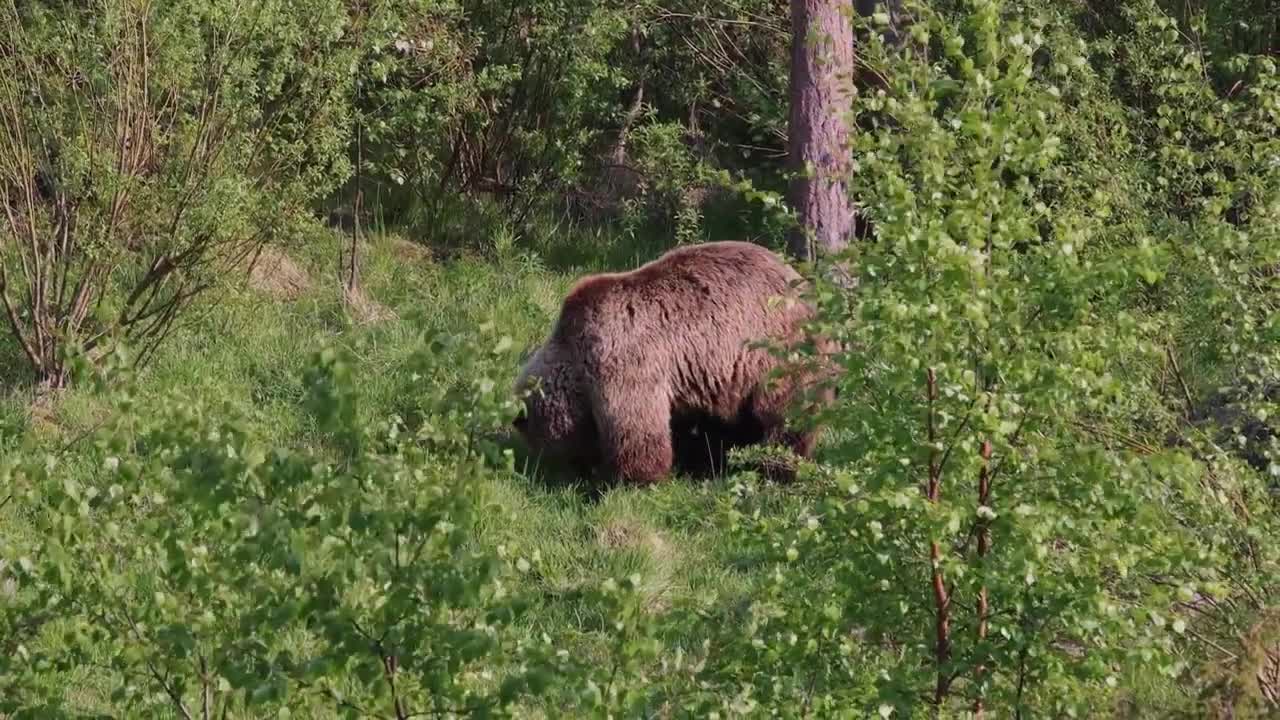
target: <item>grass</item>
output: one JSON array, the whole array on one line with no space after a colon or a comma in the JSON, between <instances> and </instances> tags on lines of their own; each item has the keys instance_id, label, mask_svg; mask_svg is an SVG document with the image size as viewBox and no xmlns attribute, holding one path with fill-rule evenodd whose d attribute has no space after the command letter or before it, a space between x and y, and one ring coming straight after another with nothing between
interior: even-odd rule
<instances>
[{"instance_id":1,"label":"grass","mask_svg":"<svg viewBox=\"0 0 1280 720\"><path fill-rule=\"evenodd\" d=\"M654 244L615 242L600 234L566 240L563 233L548 233L552 239L533 249L518 246L439 261L395 233L374 236L365 250L363 277L365 293L394 313L394 319L372 324L353 323L342 308L332 267L337 236L288 252L311 276L311 288L288 302L248 287L209 299L183 323L145 371L141 406L173 394L210 402L228 401L245 410L252 435L277 447L321 449L322 438L303 404L302 370L309 355L323 343L347 347L357 359L364 414L383 418L412 411L410 357L432 330L464 335L489 322L526 349L544 339L565 290L581 273L625 268L656 256L663 248ZM544 634L571 640L587 658L601 649L596 612L581 593L610 577L640 576L647 610L659 614L690 599L728 611L741 605L765 570L737 547L718 522L717 504L733 481L726 477L695 481L684 477L652 489L615 488L598 497L581 491L527 457L514 475L494 473L481 488L481 498L492 509L481 519L478 538L487 548L512 547L540 560L516 590L535 600L522 628L531 638ZM102 463L88 437L111 413L110 399L85 388L72 389L45 413L31 413L25 390L15 376L0 404L0 450L18 445L59 454L61 472L91 477ZM87 670L60 677L68 693L84 710L109 711L112 680ZM22 516L0 509L0 542L28 535ZM670 638L688 647L699 638Z\"/></svg>"},{"instance_id":2,"label":"grass","mask_svg":"<svg viewBox=\"0 0 1280 720\"><path fill-rule=\"evenodd\" d=\"M582 273L624 269L659 255L661 243L552 229L531 242L508 243L440 259L396 233L377 233L364 250L363 284L366 296L392 312L388 319L364 325L344 311L333 269L338 236L326 235L286 253L311 275L309 288L287 300L257 289L229 289L191 313L144 373L139 408L175 395L209 403L230 402L244 412L251 436L276 447L326 452L325 439L305 405L302 373L312 352L324 345L344 346L356 358L363 413L369 418L408 417L414 412L414 354L433 331L468 337L490 323L525 349L544 339L566 290ZM671 632L700 633L741 623L741 612L769 581L773 568L724 528L722 506L736 480L678 478L650 489L616 488L597 496L571 486L556 469L517 453L516 473L494 472L483 479L478 493L485 509L475 540L487 549L505 548L538 561L510 589L533 602L517 631L527 638L554 637L581 659L605 658L607 639L600 610L583 592L610 578L638 575L646 612L658 614L694 605L718 622L673 624ZM74 388L50 408L32 413L11 342L0 338L1 387L8 388L0 399L0 455L18 448L59 457L59 473L91 479L101 471L102 457L87 437L112 414L112 399L85 387ZM81 711L119 715L109 698L119 678L83 667L47 675ZM771 517L794 517L804 501L788 489L765 485L755 504ZM1140 707L1174 695L1165 680L1140 670L1127 682ZM0 509L0 542L38 542L15 503ZM704 638L691 634L662 638L668 646L694 651ZM461 371L444 367L438 383L462 382ZM558 717L556 707L540 707L541 716ZM664 671L657 667L649 679L660 685ZM510 382L518 369L512 365L500 382ZM814 578L813 592L820 593L824 578Z\"/></svg>"}]
</instances>

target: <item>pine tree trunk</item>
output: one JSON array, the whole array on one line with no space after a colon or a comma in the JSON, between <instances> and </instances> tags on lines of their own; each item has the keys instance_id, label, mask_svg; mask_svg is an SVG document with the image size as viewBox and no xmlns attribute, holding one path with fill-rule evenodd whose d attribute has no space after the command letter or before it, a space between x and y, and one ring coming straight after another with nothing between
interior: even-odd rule
<instances>
[{"instance_id":1,"label":"pine tree trunk","mask_svg":"<svg viewBox=\"0 0 1280 720\"><path fill-rule=\"evenodd\" d=\"M855 228L855 211L848 193L848 180L852 171L849 120L853 95L854 41L851 17L853 12L852 0L792 0L792 60L790 81L789 162L793 173L789 193L790 203L797 213L798 224L789 241L789 250L796 259L808 261L836 253L847 247Z\"/></svg>"},{"instance_id":2,"label":"pine tree trunk","mask_svg":"<svg viewBox=\"0 0 1280 720\"><path fill-rule=\"evenodd\" d=\"M359 291L359 242L362 231L361 224L361 216L364 210L363 203L363 178L362 174L363 156L363 137L361 120L357 120L356 140L355 194L353 202L353 221L348 254L345 271L344 286L346 296L350 297Z\"/></svg>"}]
</instances>

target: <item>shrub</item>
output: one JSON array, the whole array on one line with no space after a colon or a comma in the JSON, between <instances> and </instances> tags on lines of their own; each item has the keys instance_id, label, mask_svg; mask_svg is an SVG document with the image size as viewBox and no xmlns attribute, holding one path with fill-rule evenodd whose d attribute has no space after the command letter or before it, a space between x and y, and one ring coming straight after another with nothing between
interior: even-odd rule
<instances>
[{"instance_id":1,"label":"shrub","mask_svg":"<svg viewBox=\"0 0 1280 720\"><path fill-rule=\"evenodd\" d=\"M520 615L522 603L505 589L504 576L515 564L471 543L478 478L511 464L477 429L509 424L515 406L488 375L501 362L510 362L509 341L488 352L469 345L456 354L437 344L423 349L422 367L463 368L472 380L472 392L456 395L441 385L425 385L421 405L427 419L416 434L407 434L397 422L371 425L353 410L359 405L346 357L329 350L319 353L306 372L309 403L331 440L332 457L265 447L246 435L236 407L206 407L174 397L142 404L117 377L119 412L112 427L96 439L99 467L90 474L64 474L56 456L5 465L6 491L23 503L36 541L4 545L0 575L19 612L4 614L0 663L0 712L78 713L52 674L87 667L102 675L113 707L146 716L221 717L224 713L418 716L422 714L498 715L512 702L545 689L549 681L536 647L526 652L500 629Z\"/></svg>"},{"instance_id":2,"label":"shrub","mask_svg":"<svg viewBox=\"0 0 1280 720\"><path fill-rule=\"evenodd\" d=\"M7 3L0 10L0 113L0 188L5 212L0 243L0 291L7 323L40 385L54 389L66 383L70 351L105 353L117 338L128 339L144 361L184 308L282 228L308 219L307 204L344 175L343 73L334 71L344 61L336 42L346 22L340 4L309 3L305 14L291 1L157 4L103 0L81 9L61 2Z\"/></svg>"},{"instance_id":3,"label":"shrub","mask_svg":"<svg viewBox=\"0 0 1280 720\"><path fill-rule=\"evenodd\" d=\"M759 512L752 492L741 493L729 518L776 564L776 583L754 601L744 632L729 632L709 663L704 708L730 713L735 702L784 715L860 706L867 713L914 715L922 704L943 712L1097 714L1145 684L1168 688L1215 652L1198 634L1217 624L1240 627L1207 607L1260 610L1280 577L1275 555L1246 539L1277 521L1262 476L1236 470L1224 479L1222 463L1140 438L1166 402L1149 372L1167 357L1163 333L1217 306L1208 345L1274 367L1274 292L1257 272L1275 259L1274 198L1274 68L1260 60L1249 82L1259 91L1224 102L1200 76L1197 63L1151 3L1129 3L1133 37L1153 64L1126 63L1140 90L1108 97L1068 20L1049 3L971 1L914 7L911 42L893 50L874 33L860 52L889 79L886 87L860 96L854 192L875 224L877 237L847 254L860 275L856 293L818 283L823 321L815 328L843 342L841 400L824 421L844 432L829 450L827 480L806 511L784 519ZM1104 168L1132 169L1106 153L1128 142L1158 158L1135 172L1154 181L1115 199L1146 232L1132 238L1107 231ZM1097 144L1085 119L1111 116L1137 97L1170 97L1153 128L1140 116L1112 131L1121 138ZM1248 221L1229 213L1240 198L1250 198ZM1239 511L1221 512L1224 490ZM1211 139L1215 133L1239 133L1231 143ZM1178 706L1168 694L1148 700Z\"/></svg>"}]
</instances>

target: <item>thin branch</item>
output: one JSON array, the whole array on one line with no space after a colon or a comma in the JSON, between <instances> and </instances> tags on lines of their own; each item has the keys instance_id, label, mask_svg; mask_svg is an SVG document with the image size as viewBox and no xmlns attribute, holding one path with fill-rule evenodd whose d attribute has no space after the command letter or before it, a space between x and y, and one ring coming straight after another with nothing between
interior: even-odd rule
<instances>
[{"instance_id":1,"label":"thin branch","mask_svg":"<svg viewBox=\"0 0 1280 720\"><path fill-rule=\"evenodd\" d=\"M935 608L935 640L934 657L937 675L933 701L936 706L941 706L949 690L950 682L944 669L951 656L950 617L950 599L941 568L941 552L939 540L933 539L930 546L930 557L932 569L932 590ZM935 368L929 367L926 374L927 409L926 424L929 446L927 498L935 507L940 499L941 468L935 423L935 407L938 396Z\"/></svg>"},{"instance_id":2,"label":"thin branch","mask_svg":"<svg viewBox=\"0 0 1280 720\"><path fill-rule=\"evenodd\" d=\"M150 658L144 661L151 675L170 698L179 712L185 720L194 720L193 716L177 692L168 682L165 676L161 675ZM130 628L135 639L140 643L147 644L147 640L143 637L141 632L126 609L122 609L122 614Z\"/></svg>"},{"instance_id":3,"label":"thin branch","mask_svg":"<svg viewBox=\"0 0 1280 720\"><path fill-rule=\"evenodd\" d=\"M725 18L696 14L678 12L662 9L657 16L657 21L670 20L694 20L710 25L718 25L748 27L755 29L763 29L772 31L782 39L787 37L786 31L775 22L764 22L745 19Z\"/></svg>"},{"instance_id":4,"label":"thin branch","mask_svg":"<svg viewBox=\"0 0 1280 720\"><path fill-rule=\"evenodd\" d=\"M978 398L975 396L971 401L960 424L953 433L939 464L938 468L938 472L940 476L944 471L949 458L953 450L956 446L956 441L959 436L967 427L973 409L976 405Z\"/></svg>"},{"instance_id":5,"label":"thin branch","mask_svg":"<svg viewBox=\"0 0 1280 720\"><path fill-rule=\"evenodd\" d=\"M985 565L985 560L990 551L991 543L990 523L982 512L983 508L990 506L992 444L989 438L983 440L980 451L981 463L979 474L978 504L979 508L978 535L978 546L977 550L980 566ZM988 589L985 582L979 588L977 610L978 621L977 636L980 654L986 655L981 646L986 642L988 631L989 605ZM979 663L975 672L975 681L978 695L974 703L975 717L979 720L985 717L985 706L982 686L988 670L985 663Z\"/></svg>"},{"instance_id":6,"label":"thin branch","mask_svg":"<svg viewBox=\"0 0 1280 720\"><path fill-rule=\"evenodd\" d=\"M410 717L409 713L405 710L403 701L398 692L396 682L396 675L398 670L396 656L386 653L380 641L377 645L381 656L385 677L390 691L397 720L406 720Z\"/></svg>"},{"instance_id":7,"label":"thin branch","mask_svg":"<svg viewBox=\"0 0 1280 720\"><path fill-rule=\"evenodd\" d=\"M199 667L202 689L202 716L203 720L212 720L211 703L212 699L211 692L211 684L205 655L199 654Z\"/></svg>"},{"instance_id":8,"label":"thin branch","mask_svg":"<svg viewBox=\"0 0 1280 720\"><path fill-rule=\"evenodd\" d=\"M1189 423L1194 416L1194 401L1187 382L1182 373L1178 362L1171 346L1166 346L1166 355L1170 362L1175 378L1178 382L1181 388L1186 406L1186 414L1185 418Z\"/></svg>"},{"instance_id":9,"label":"thin branch","mask_svg":"<svg viewBox=\"0 0 1280 720\"><path fill-rule=\"evenodd\" d=\"M8 294L9 279L5 264L0 260L0 300L3 304L8 322L13 336L18 342L33 367L38 373L43 371L44 364L42 355L37 352L34 346L23 331L24 325L19 318L17 310Z\"/></svg>"}]
</instances>

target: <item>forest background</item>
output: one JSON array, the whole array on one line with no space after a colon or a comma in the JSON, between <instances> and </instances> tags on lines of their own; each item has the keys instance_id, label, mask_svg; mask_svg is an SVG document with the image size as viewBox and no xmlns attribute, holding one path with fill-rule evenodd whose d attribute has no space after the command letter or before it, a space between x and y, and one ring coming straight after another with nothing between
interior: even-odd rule
<instances>
[{"instance_id":1,"label":"forest background","mask_svg":"<svg viewBox=\"0 0 1280 720\"><path fill-rule=\"evenodd\" d=\"M1267 0L643 0L628 4L583 0L8 0L0 5L0 292L0 717L1125 717L1265 717L1280 708L1280 177L1280 9ZM679 244L750 239L811 263L819 330L842 341L839 401L818 419L832 430L796 484L765 483L745 464L714 476L593 494L510 438L511 383L523 354L545 337L565 291L583 273L629 269ZM818 159L839 192L807 206L800 156ZM838 125L831 134L794 131L821 119ZM830 103L797 116L804 97Z\"/></svg>"}]
</instances>

